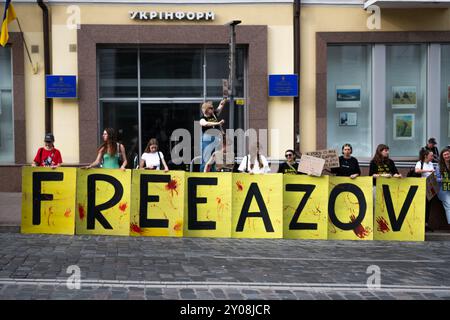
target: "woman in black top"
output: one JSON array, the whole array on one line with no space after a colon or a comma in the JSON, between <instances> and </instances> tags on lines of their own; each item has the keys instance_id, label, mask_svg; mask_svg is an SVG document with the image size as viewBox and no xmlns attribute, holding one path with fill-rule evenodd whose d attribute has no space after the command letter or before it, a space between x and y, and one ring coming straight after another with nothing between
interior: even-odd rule
<instances>
[{"instance_id":1,"label":"woman in black top","mask_svg":"<svg viewBox=\"0 0 450 320\"><path fill-rule=\"evenodd\" d=\"M286 161L284 162L279 166L278 173L289 174L298 174L298 165L299 165L296 161L296 155L294 151L295 150L289 149L285 152Z\"/></svg>"},{"instance_id":2,"label":"woman in black top","mask_svg":"<svg viewBox=\"0 0 450 320\"><path fill-rule=\"evenodd\" d=\"M393 177L400 178L401 176L398 171L396 167L394 162L389 158L389 146L382 144L377 146L376 152L373 158L370 163L369 172L369 176L372 176L374 179L374 186L376 183L376 178L381 177Z\"/></svg>"},{"instance_id":3,"label":"woman in black top","mask_svg":"<svg viewBox=\"0 0 450 320\"><path fill-rule=\"evenodd\" d=\"M359 163L357 159L351 156L352 152L352 146L349 144L344 144L342 147L342 153L343 155L339 157L339 168L331 168L331 172L336 174L336 176L345 176L349 177L353 179L361 175L361 171L359 165Z\"/></svg>"},{"instance_id":4,"label":"woman in black top","mask_svg":"<svg viewBox=\"0 0 450 320\"><path fill-rule=\"evenodd\" d=\"M223 130L222 125L224 124L224 120L219 121L217 117L219 116L227 100L223 98L218 107L215 111L211 101L206 102L202 104L202 116L200 120L200 124L202 128L202 139L201 143L202 149L202 160L200 168L200 172L204 172L205 163L211 158L212 152L215 148L207 148L211 143L215 143L217 147L221 143L215 139L215 135L211 134L208 134L207 130L213 128L220 130L223 136Z\"/></svg>"}]
</instances>

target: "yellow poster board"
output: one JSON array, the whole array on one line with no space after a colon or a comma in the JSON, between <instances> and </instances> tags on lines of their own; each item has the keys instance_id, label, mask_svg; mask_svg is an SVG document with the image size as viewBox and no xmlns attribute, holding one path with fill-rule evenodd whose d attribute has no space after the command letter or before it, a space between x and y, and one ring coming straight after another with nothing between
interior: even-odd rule
<instances>
[{"instance_id":1,"label":"yellow poster board","mask_svg":"<svg viewBox=\"0 0 450 320\"><path fill-rule=\"evenodd\" d=\"M22 167L22 212L21 233L54 234L60 234L73 235L75 230L75 202L77 179L76 168L59 168L53 169L41 167Z\"/></svg>"},{"instance_id":2,"label":"yellow poster board","mask_svg":"<svg viewBox=\"0 0 450 320\"><path fill-rule=\"evenodd\" d=\"M317 177L313 177L305 175L283 175L283 182L284 199L283 204L283 237L291 239L327 239L328 217L328 196L329 176Z\"/></svg>"},{"instance_id":3,"label":"yellow poster board","mask_svg":"<svg viewBox=\"0 0 450 320\"><path fill-rule=\"evenodd\" d=\"M347 177L330 177L328 203L328 239L341 240L373 240L373 198L372 177L358 177L354 179Z\"/></svg>"},{"instance_id":4,"label":"yellow poster board","mask_svg":"<svg viewBox=\"0 0 450 320\"><path fill-rule=\"evenodd\" d=\"M390 240L413 241L424 241L425 231L425 208L426 186L426 179L420 178L378 178L376 190L376 203L374 227L375 231L374 240Z\"/></svg>"},{"instance_id":5,"label":"yellow poster board","mask_svg":"<svg viewBox=\"0 0 450 320\"><path fill-rule=\"evenodd\" d=\"M130 196L131 188L131 170L122 171L118 169L78 169L77 184L77 199L76 234L93 235L117 235L128 236L130 227L130 212L131 200Z\"/></svg>"},{"instance_id":6,"label":"yellow poster board","mask_svg":"<svg viewBox=\"0 0 450 320\"><path fill-rule=\"evenodd\" d=\"M185 183L185 172L181 171L170 171L166 173L164 171L142 170L133 170L132 181L132 206L130 226L130 235L135 236L155 236L178 237L183 236L183 223L184 205Z\"/></svg>"},{"instance_id":7,"label":"yellow poster board","mask_svg":"<svg viewBox=\"0 0 450 320\"><path fill-rule=\"evenodd\" d=\"M231 237L231 217L232 207L231 203L232 197L232 173L216 173L212 172L210 173L190 173L186 175L186 196L184 222L184 235L188 237Z\"/></svg>"},{"instance_id":8,"label":"yellow poster board","mask_svg":"<svg viewBox=\"0 0 450 320\"><path fill-rule=\"evenodd\" d=\"M232 203L232 238L283 238L283 174L252 175L244 173L239 174L233 174L232 193L233 198Z\"/></svg>"}]
</instances>

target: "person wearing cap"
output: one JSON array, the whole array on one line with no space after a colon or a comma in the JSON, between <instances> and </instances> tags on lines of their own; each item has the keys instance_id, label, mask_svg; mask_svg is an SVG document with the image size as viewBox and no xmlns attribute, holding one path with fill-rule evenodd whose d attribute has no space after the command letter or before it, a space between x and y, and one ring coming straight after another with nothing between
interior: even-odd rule
<instances>
[{"instance_id":1,"label":"person wearing cap","mask_svg":"<svg viewBox=\"0 0 450 320\"><path fill-rule=\"evenodd\" d=\"M432 163L438 163L439 161L439 152L437 146L437 142L435 138L433 137L428 139L428 141L427 145L422 149L427 150L433 152L433 158Z\"/></svg>"},{"instance_id":2,"label":"person wearing cap","mask_svg":"<svg viewBox=\"0 0 450 320\"><path fill-rule=\"evenodd\" d=\"M60 166L62 162L62 159L60 151L54 147L54 141L55 141L53 133L46 133L44 140L45 146L39 148L35 157L33 161L32 166L39 166L55 168Z\"/></svg>"}]
</instances>

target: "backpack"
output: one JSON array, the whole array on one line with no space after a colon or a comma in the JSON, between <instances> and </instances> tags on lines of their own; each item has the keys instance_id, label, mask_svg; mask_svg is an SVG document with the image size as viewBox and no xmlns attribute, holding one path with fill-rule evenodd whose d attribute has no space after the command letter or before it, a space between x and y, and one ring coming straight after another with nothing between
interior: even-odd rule
<instances>
[{"instance_id":1,"label":"backpack","mask_svg":"<svg viewBox=\"0 0 450 320\"><path fill-rule=\"evenodd\" d=\"M415 167L414 167L410 169L407 174L407 177L421 177L421 173L416 173L415 171ZM424 164L421 160L421 171L423 168L423 164Z\"/></svg>"}]
</instances>

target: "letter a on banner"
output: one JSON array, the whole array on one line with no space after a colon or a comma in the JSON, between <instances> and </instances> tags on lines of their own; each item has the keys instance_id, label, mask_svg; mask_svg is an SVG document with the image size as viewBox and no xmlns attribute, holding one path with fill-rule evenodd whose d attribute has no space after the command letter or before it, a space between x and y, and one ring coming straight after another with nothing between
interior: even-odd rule
<instances>
[{"instance_id":1,"label":"letter a on banner","mask_svg":"<svg viewBox=\"0 0 450 320\"><path fill-rule=\"evenodd\" d=\"M77 198L76 230L76 234L102 235L129 235L130 223L130 210L131 170L122 171L115 169L78 169Z\"/></svg>"},{"instance_id":2,"label":"letter a on banner","mask_svg":"<svg viewBox=\"0 0 450 320\"><path fill-rule=\"evenodd\" d=\"M328 190L329 176L317 177L312 177L304 175L284 175L283 180L284 187L283 220L283 237L293 239L327 239L328 215L327 209L328 203Z\"/></svg>"},{"instance_id":3,"label":"letter a on banner","mask_svg":"<svg viewBox=\"0 0 450 320\"><path fill-rule=\"evenodd\" d=\"M425 241L425 207L426 185L426 179L418 178L404 178L400 179L386 178L378 178L376 190L376 203L374 227L375 227L375 240Z\"/></svg>"},{"instance_id":4,"label":"letter a on banner","mask_svg":"<svg viewBox=\"0 0 450 320\"><path fill-rule=\"evenodd\" d=\"M231 237L231 220L232 204L231 206L232 193L231 189L232 177L232 173L188 173L186 181L187 194L185 207L184 232L185 236L192 237Z\"/></svg>"},{"instance_id":5,"label":"letter a on banner","mask_svg":"<svg viewBox=\"0 0 450 320\"><path fill-rule=\"evenodd\" d=\"M277 174L257 175L241 174L233 174L232 193L233 197L232 210L232 238L283 238L283 174Z\"/></svg>"},{"instance_id":6,"label":"letter a on banner","mask_svg":"<svg viewBox=\"0 0 450 320\"><path fill-rule=\"evenodd\" d=\"M22 167L22 212L21 233L28 233L60 234L73 235L75 230L75 206L76 184L76 168L60 168L54 169L34 167Z\"/></svg>"},{"instance_id":7,"label":"letter a on banner","mask_svg":"<svg viewBox=\"0 0 450 320\"><path fill-rule=\"evenodd\" d=\"M328 229L328 239L345 240L373 240L373 200L372 177L359 177L355 179L351 179L347 177L330 177L330 190L328 202L328 216L329 220Z\"/></svg>"},{"instance_id":8,"label":"letter a on banner","mask_svg":"<svg viewBox=\"0 0 450 320\"><path fill-rule=\"evenodd\" d=\"M137 170L133 170L132 183L132 209L130 229L130 235L135 236L162 236L179 237L183 236L183 221L185 190L185 173L182 171L172 171L168 173L161 171Z\"/></svg>"}]
</instances>

